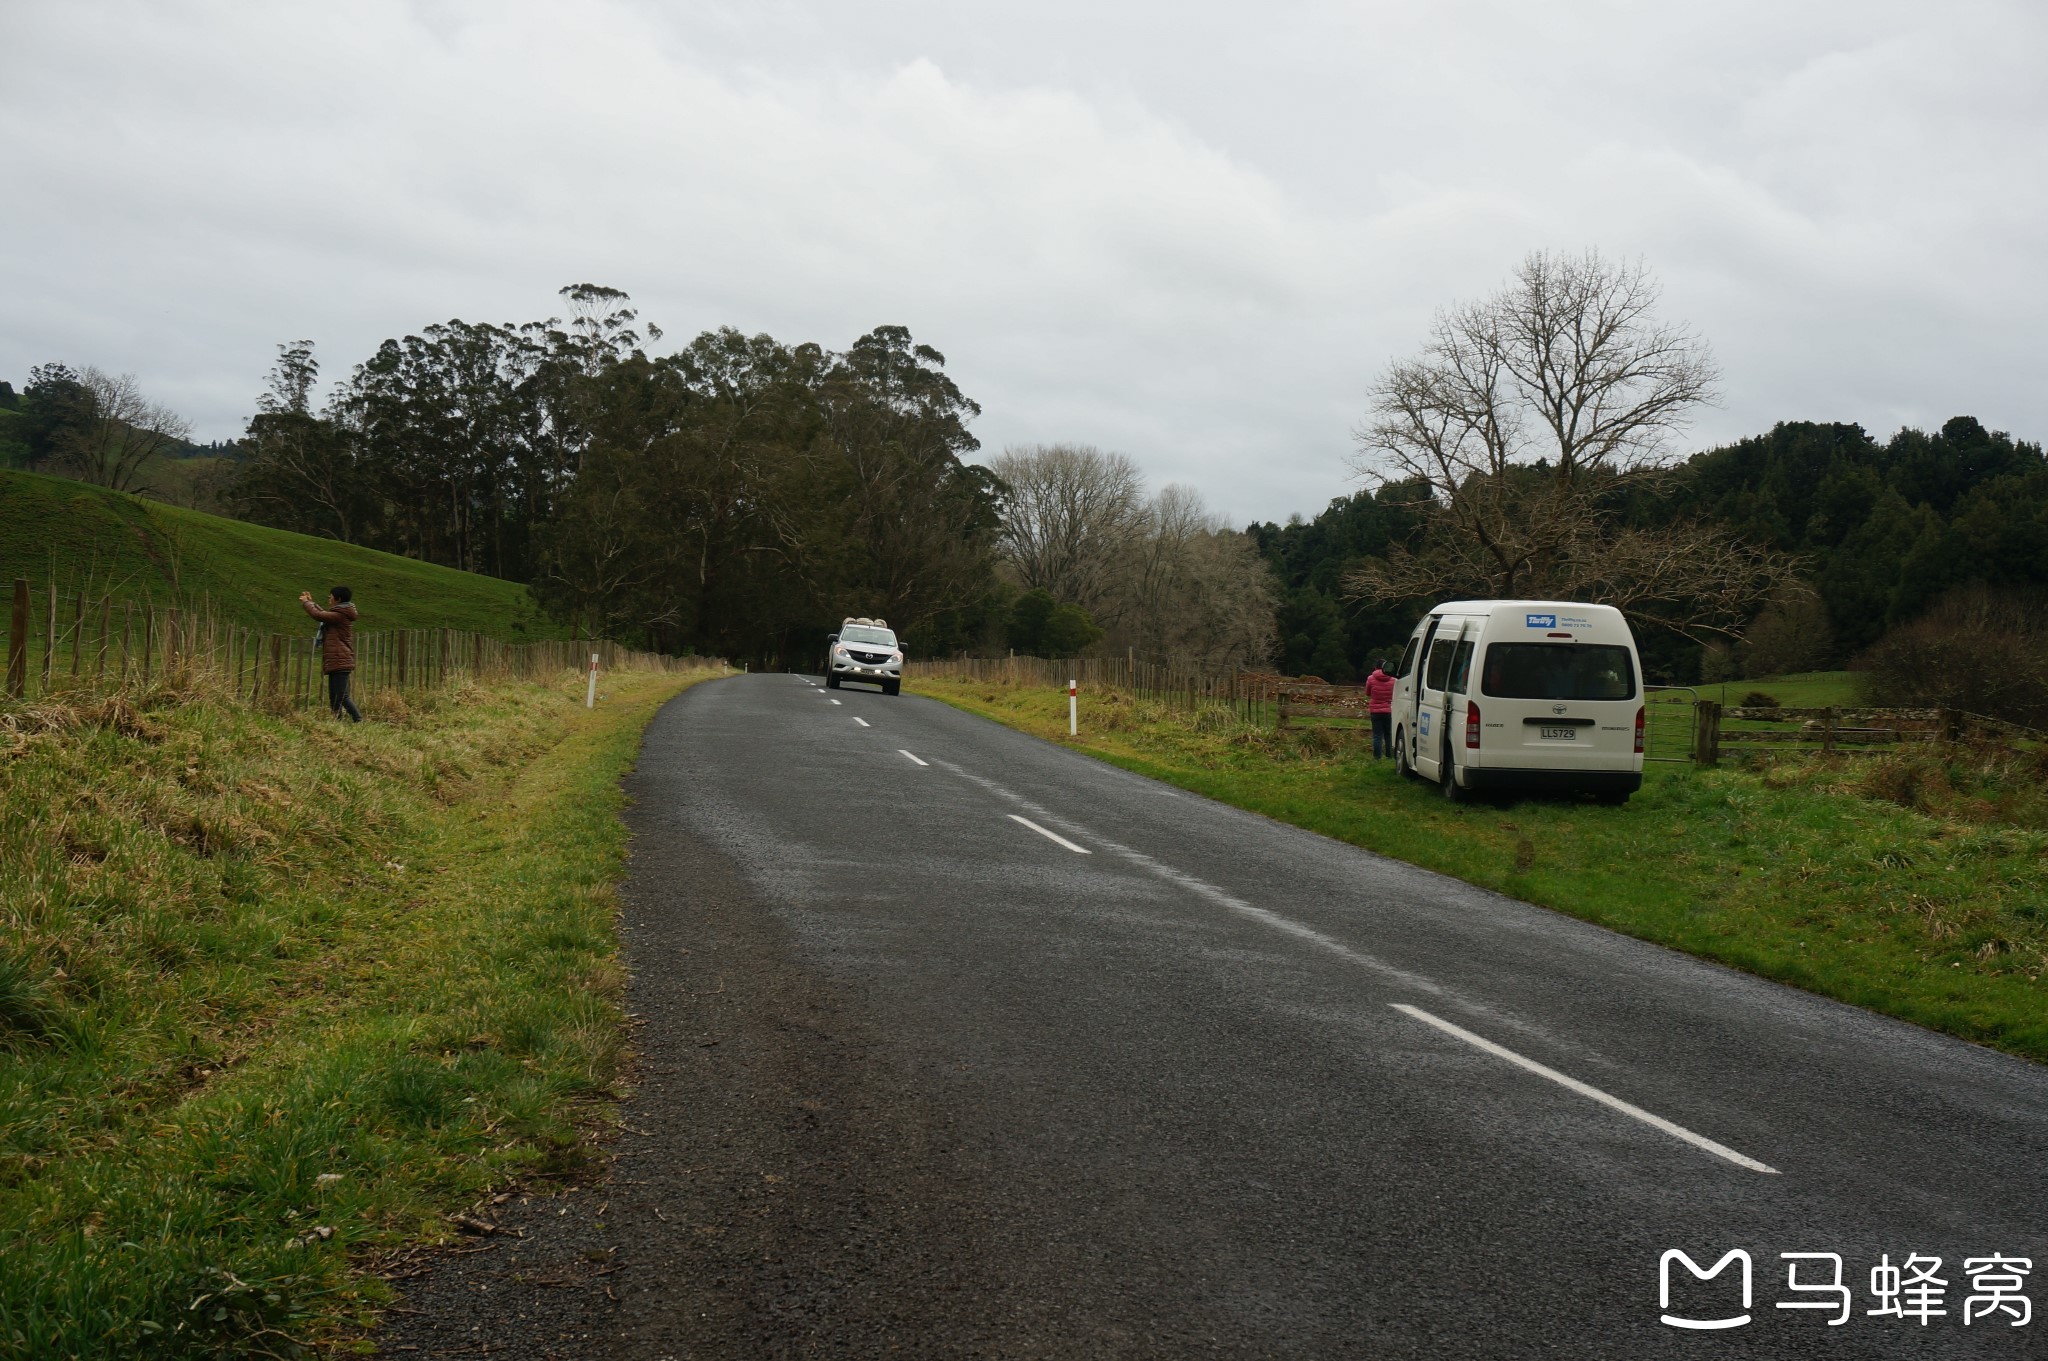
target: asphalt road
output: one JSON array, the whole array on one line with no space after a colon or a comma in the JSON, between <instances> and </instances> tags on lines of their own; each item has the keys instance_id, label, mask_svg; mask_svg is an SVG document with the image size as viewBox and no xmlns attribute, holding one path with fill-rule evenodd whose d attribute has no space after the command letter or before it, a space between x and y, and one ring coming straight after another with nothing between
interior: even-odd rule
<instances>
[{"instance_id":1,"label":"asphalt road","mask_svg":"<svg viewBox=\"0 0 2048 1361\"><path fill-rule=\"evenodd\" d=\"M394 1352L582 1357L927 1356L1064 1357L2011 1357L2048 1355L2048 1317L2014 1328L2017 1305L1963 1322L1969 1296L2000 1293L1965 1261L2000 1254L2040 1264L2018 1293L2048 1297L2048 1070L1672 953L1159 785L925 700L761 674L693 688L656 718L635 776L626 922L641 1078L608 1178L501 1207L509 1234L411 1281L383 1345ZM1944 1284L1928 1322L1873 1314L1872 1268L1920 1254ZM1789 1252L1839 1253L1850 1317L1824 1292L1787 1289ZM1705 1283L1675 1264L1669 1309L1659 1304L1660 1257L1673 1248L1708 1268L1732 1248L1750 1254L1753 1298L1742 1308L1739 1260ZM1750 1322L1713 1332L1667 1326L1666 1314ZM1835 1280L1832 1262L1797 1262L1800 1284Z\"/></svg>"}]
</instances>

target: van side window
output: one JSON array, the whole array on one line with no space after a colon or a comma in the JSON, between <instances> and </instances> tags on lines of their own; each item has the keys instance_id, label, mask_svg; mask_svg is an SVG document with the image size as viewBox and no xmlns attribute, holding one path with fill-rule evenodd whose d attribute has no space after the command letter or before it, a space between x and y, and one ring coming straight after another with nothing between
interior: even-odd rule
<instances>
[{"instance_id":1,"label":"van side window","mask_svg":"<svg viewBox=\"0 0 2048 1361\"><path fill-rule=\"evenodd\" d=\"M1445 689L1454 694L1466 694L1475 644L1471 641L1461 641L1456 644L1456 650L1451 661L1449 681Z\"/></svg>"},{"instance_id":2,"label":"van side window","mask_svg":"<svg viewBox=\"0 0 2048 1361\"><path fill-rule=\"evenodd\" d=\"M1411 637L1401 657L1395 674L1397 678L1404 679L1410 674L1419 645L1419 638Z\"/></svg>"},{"instance_id":3,"label":"van side window","mask_svg":"<svg viewBox=\"0 0 2048 1361\"><path fill-rule=\"evenodd\" d=\"M1451 668L1452 658L1457 646L1453 639L1441 638L1434 642L1429 655L1424 677L1424 688L1432 690L1442 690Z\"/></svg>"}]
</instances>

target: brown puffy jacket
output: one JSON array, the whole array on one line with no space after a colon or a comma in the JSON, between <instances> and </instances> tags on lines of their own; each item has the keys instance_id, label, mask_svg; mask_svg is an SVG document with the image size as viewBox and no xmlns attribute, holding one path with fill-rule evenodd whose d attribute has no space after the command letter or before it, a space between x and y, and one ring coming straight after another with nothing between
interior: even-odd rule
<instances>
[{"instance_id":1,"label":"brown puffy jacket","mask_svg":"<svg viewBox=\"0 0 2048 1361\"><path fill-rule=\"evenodd\" d=\"M341 603L331 610L319 607L310 600L300 602L308 614L325 624L322 649L323 673L354 671L353 627L359 613L353 603Z\"/></svg>"}]
</instances>

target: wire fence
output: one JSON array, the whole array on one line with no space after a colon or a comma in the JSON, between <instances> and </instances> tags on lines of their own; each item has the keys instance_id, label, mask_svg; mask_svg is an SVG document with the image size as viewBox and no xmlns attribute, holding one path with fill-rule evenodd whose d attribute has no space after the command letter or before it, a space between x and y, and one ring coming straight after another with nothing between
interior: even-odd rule
<instances>
[{"instance_id":1,"label":"wire fence","mask_svg":"<svg viewBox=\"0 0 2048 1361\"><path fill-rule=\"evenodd\" d=\"M1064 689L1072 681L1087 689L1111 689L1191 713L1204 709L1229 710L1247 723L1260 724L1279 720L1282 688L1298 682L1271 672L1238 669L1219 673L1181 665L1140 662L1132 657L1048 659L1014 655L997 658L963 657L905 662L904 677L971 681L976 683Z\"/></svg>"},{"instance_id":2,"label":"wire fence","mask_svg":"<svg viewBox=\"0 0 2048 1361\"><path fill-rule=\"evenodd\" d=\"M74 692L212 680L248 701L298 707L326 703L322 658L312 619L300 634L266 632L234 623L205 598L163 605L16 579L11 586L3 697L21 700ZM384 693L419 693L463 682L542 678L596 664L601 671L681 672L724 664L716 659L680 658L628 649L606 640L555 640L513 644L472 631L434 628L355 632L352 692L357 698Z\"/></svg>"},{"instance_id":3,"label":"wire fence","mask_svg":"<svg viewBox=\"0 0 2048 1361\"><path fill-rule=\"evenodd\" d=\"M1723 759L1750 756L1867 755L1939 741L2024 750L2042 746L2048 734L1957 709L1871 708L1740 708L1702 699L1692 687L1645 687L1645 759L1715 766ZM905 678L963 680L984 684L1063 689L1073 680L1084 689L1113 689L1186 711L1226 708L1246 723L1284 727L1296 717L1365 721L1368 715L1362 686L1340 686L1249 669L1216 674L1186 667L1140 663L1129 657L1050 659L1010 656L905 662Z\"/></svg>"}]
</instances>

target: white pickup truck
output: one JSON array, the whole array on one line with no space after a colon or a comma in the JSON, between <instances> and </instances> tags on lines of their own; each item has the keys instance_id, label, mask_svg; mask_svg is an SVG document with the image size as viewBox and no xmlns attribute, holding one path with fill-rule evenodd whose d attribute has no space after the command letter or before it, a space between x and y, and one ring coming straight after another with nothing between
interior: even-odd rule
<instances>
[{"instance_id":1,"label":"white pickup truck","mask_svg":"<svg viewBox=\"0 0 2048 1361\"><path fill-rule=\"evenodd\" d=\"M885 620L849 617L844 620L839 632L828 638L827 688L839 688L844 680L877 684L887 696L899 694L904 655L896 636L887 626Z\"/></svg>"}]
</instances>

